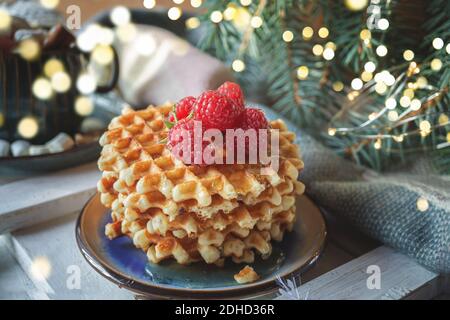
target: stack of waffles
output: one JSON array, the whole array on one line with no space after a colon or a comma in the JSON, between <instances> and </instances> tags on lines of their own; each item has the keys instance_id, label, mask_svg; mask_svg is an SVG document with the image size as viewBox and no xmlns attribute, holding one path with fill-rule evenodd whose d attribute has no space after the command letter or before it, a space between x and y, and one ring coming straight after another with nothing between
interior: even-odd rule
<instances>
[{"instance_id":1,"label":"stack of waffles","mask_svg":"<svg viewBox=\"0 0 450 320\"><path fill-rule=\"evenodd\" d=\"M279 170L269 175L262 175L260 165L213 165L203 166L187 165L172 155L163 141L169 134L164 122L173 105L165 105L138 111L127 109L113 120L100 140L103 149L98 164L103 175L98 185L102 204L111 209L112 221L106 227L105 233L111 239L124 235L131 237L135 246L145 251L150 261L156 263L171 257L182 265L201 260L221 266L228 256L236 263L253 263L256 253L266 259L272 252L271 240L281 241L285 232L292 230L296 215L295 198L304 192L304 185L297 180L299 172L303 167L298 148L294 143L295 134L288 131L286 125L280 120L270 122L271 130L278 129L280 150Z\"/></svg>"}]
</instances>

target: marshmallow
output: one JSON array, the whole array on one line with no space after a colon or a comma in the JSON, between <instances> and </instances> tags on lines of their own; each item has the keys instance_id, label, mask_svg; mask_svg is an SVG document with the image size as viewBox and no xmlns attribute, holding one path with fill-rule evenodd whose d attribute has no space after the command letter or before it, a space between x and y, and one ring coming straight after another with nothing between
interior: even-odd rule
<instances>
[{"instance_id":1,"label":"marshmallow","mask_svg":"<svg viewBox=\"0 0 450 320\"><path fill-rule=\"evenodd\" d=\"M11 152L14 157L25 156L29 154L30 143L24 140L16 140L18 141L14 141L11 145Z\"/></svg>"},{"instance_id":2,"label":"marshmallow","mask_svg":"<svg viewBox=\"0 0 450 320\"><path fill-rule=\"evenodd\" d=\"M58 135L51 140L47 142L45 146L47 147L50 153L56 153L65 151L71 149L74 145L74 141L68 134L64 133L59 133Z\"/></svg>"}]
</instances>

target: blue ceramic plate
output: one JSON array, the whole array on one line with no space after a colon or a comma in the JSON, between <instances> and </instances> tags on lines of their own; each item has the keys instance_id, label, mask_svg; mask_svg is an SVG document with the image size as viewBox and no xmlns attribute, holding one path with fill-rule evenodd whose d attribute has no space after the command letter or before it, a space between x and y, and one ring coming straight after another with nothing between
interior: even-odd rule
<instances>
[{"instance_id":1,"label":"blue ceramic plate","mask_svg":"<svg viewBox=\"0 0 450 320\"><path fill-rule=\"evenodd\" d=\"M134 247L130 238L124 236L110 241L104 234L104 227L110 220L110 211L102 207L98 194L90 199L81 213L77 222L76 231L77 242L82 253L89 263L101 274L111 281L136 293L146 296L169 298L234 298L253 297L273 291L276 287L276 278L297 275L309 268L318 258L324 245L326 236L326 229L324 220L320 211L308 197L304 196L297 198L297 221L293 231L287 234L281 243L273 242L273 252L270 258L266 260L258 259L251 265L261 277L257 282L243 285L236 283L233 277L244 265L237 265L228 261L223 268L199 262L186 266L180 265L173 261L164 261L157 265L149 263L144 252Z\"/></svg>"}]
</instances>

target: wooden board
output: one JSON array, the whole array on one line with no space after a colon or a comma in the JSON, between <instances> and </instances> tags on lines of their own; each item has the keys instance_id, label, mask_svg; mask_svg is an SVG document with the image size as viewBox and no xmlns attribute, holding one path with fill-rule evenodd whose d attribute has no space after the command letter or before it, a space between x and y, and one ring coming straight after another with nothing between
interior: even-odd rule
<instances>
[{"instance_id":1,"label":"wooden board","mask_svg":"<svg viewBox=\"0 0 450 320\"><path fill-rule=\"evenodd\" d=\"M0 193L2 204L0 207L0 234L33 225L37 223L50 220L73 211L81 209L88 199L95 193L97 181L101 175L97 168L96 164L92 163L75 168L54 173L25 179L4 184L0 186Z\"/></svg>"},{"instance_id":2,"label":"wooden board","mask_svg":"<svg viewBox=\"0 0 450 320\"><path fill-rule=\"evenodd\" d=\"M75 237L75 222L79 212L76 212L37 226L29 228L14 233L10 247L20 264L41 294L51 299L135 299L131 293L118 287L105 279L90 267L77 248ZM51 266L51 272L46 280L33 275L33 266L43 259ZM80 288L67 285L69 278L75 274L73 270L80 276Z\"/></svg>"},{"instance_id":3,"label":"wooden board","mask_svg":"<svg viewBox=\"0 0 450 320\"><path fill-rule=\"evenodd\" d=\"M429 299L439 294L439 276L421 266L417 263L403 254L399 253L388 247L382 246L331 271L305 284L298 289L299 296L303 297L307 296L311 299L322 299L341 300L362 299L366 300L373 299ZM381 285L379 289L369 289L367 285L368 278L373 274L366 273L369 266L378 266L381 272Z\"/></svg>"}]
</instances>

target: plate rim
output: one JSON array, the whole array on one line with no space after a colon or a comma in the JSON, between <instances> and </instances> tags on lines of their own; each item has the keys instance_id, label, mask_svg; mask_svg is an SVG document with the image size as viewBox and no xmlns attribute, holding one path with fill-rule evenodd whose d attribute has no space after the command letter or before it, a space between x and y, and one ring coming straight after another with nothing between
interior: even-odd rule
<instances>
[{"instance_id":1,"label":"plate rim","mask_svg":"<svg viewBox=\"0 0 450 320\"><path fill-rule=\"evenodd\" d=\"M258 294L272 293L276 287L276 279L268 279L263 282L243 285L242 287L218 288L203 288L199 289L185 288L170 288L159 285L156 283L151 284L145 283L138 279L135 279L115 270L97 256L95 250L91 248L84 236L81 226L82 220L88 205L93 201L95 197L100 197L98 192L90 197L83 207L77 219L75 227L75 236L78 247L84 258L93 269L98 273L121 288L125 288L133 292L144 296L152 295L170 298L233 298L251 295L258 290L264 290ZM317 261L321 256L328 240L328 229L324 214L319 206L316 205L312 199L305 194L300 197L305 197L316 206L319 212L323 227L323 240L320 246L308 260L301 266L288 271L288 272L279 277L288 278L300 274L310 269Z\"/></svg>"}]
</instances>

